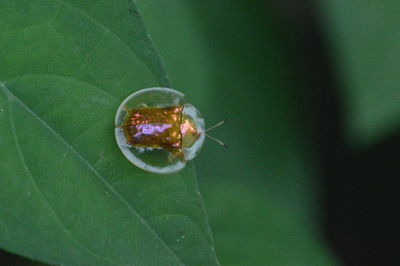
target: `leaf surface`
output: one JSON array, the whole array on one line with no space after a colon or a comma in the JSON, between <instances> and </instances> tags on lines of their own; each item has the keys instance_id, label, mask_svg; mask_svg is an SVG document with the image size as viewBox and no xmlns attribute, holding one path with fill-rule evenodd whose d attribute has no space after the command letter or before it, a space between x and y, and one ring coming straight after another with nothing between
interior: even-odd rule
<instances>
[{"instance_id":1,"label":"leaf surface","mask_svg":"<svg viewBox=\"0 0 400 266\"><path fill-rule=\"evenodd\" d=\"M148 87L169 85L160 60L147 36L136 6L128 1L73 1L35 0L31 1L1 1L0 6L0 156L0 246L9 251L51 264L85 265L144 265L217 264L212 245L212 239L192 165L174 175L155 175L140 170L127 161L117 147L114 137L114 115L121 101L133 91Z\"/></svg>"}]
</instances>

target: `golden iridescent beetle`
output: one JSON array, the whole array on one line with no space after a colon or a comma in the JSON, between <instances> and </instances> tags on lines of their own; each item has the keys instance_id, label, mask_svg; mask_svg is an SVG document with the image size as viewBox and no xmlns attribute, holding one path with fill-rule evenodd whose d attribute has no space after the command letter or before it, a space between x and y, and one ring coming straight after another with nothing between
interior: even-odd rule
<instances>
[{"instance_id":1,"label":"golden iridescent beetle","mask_svg":"<svg viewBox=\"0 0 400 266\"><path fill-rule=\"evenodd\" d=\"M205 125L204 120L198 110L192 105L184 102L184 95L178 91L168 88L146 88L138 91L130 95L123 101L118 109L115 122L115 135L119 147L127 159L137 166L147 171L155 173L173 173L183 169L188 161L194 158L199 152L204 142L205 136L209 137L226 147L222 142L206 134ZM225 120L208 129L209 130L218 126L224 122Z\"/></svg>"}]
</instances>

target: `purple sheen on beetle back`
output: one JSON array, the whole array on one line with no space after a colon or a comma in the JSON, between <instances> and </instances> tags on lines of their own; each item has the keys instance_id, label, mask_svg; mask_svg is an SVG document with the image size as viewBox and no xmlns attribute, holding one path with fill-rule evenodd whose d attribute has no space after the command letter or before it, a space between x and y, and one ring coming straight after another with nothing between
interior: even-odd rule
<instances>
[{"instance_id":1,"label":"purple sheen on beetle back","mask_svg":"<svg viewBox=\"0 0 400 266\"><path fill-rule=\"evenodd\" d=\"M172 127L172 125L171 124L151 123L149 124L144 124L136 125L137 133L133 135L133 138L140 138L141 135L155 135L155 136L160 134L167 129Z\"/></svg>"},{"instance_id":2,"label":"purple sheen on beetle back","mask_svg":"<svg viewBox=\"0 0 400 266\"><path fill-rule=\"evenodd\" d=\"M181 160L185 159L181 149L182 137L180 129L183 105L179 106L161 107L150 107L136 108L129 110L122 126L127 140L128 144L139 147L159 148L163 148L169 151Z\"/></svg>"}]
</instances>

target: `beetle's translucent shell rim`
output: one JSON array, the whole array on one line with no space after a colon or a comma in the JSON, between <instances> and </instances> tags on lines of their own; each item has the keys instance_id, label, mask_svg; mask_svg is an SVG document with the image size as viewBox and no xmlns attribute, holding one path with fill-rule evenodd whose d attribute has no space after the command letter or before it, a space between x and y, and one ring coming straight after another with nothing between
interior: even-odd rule
<instances>
[{"instance_id":1,"label":"beetle's translucent shell rim","mask_svg":"<svg viewBox=\"0 0 400 266\"><path fill-rule=\"evenodd\" d=\"M196 122L200 133L201 133L199 138L193 146L184 148L185 161L177 160L171 164L167 164L163 166L157 166L147 163L138 157L137 154L140 148L133 147L127 144L123 129L115 127L115 133L116 141L120 149L124 155L131 163L144 170L152 173L163 174L170 174L175 173L183 169L186 165L186 161L193 159L199 152L203 144L205 137L204 133L205 129L205 122L198 110L194 106L184 103L185 94L169 88L157 87L153 88L148 88L137 91L128 96L121 104L118 109L115 119L115 125L117 126L122 124L127 109L138 107L141 105L152 106L167 106L184 104L183 113L184 113L192 117Z\"/></svg>"},{"instance_id":2,"label":"beetle's translucent shell rim","mask_svg":"<svg viewBox=\"0 0 400 266\"><path fill-rule=\"evenodd\" d=\"M191 117L196 121L197 129L200 134L198 138L195 142L191 147L185 147L184 150L185 159L188 161L193 159L199 152L201 148L203 145L205 138L205 124L204 119L201 118L201 114L199 112L193 105L189 104L184 104L184 106L183 113Z\"/></svg>"}]
</instances>

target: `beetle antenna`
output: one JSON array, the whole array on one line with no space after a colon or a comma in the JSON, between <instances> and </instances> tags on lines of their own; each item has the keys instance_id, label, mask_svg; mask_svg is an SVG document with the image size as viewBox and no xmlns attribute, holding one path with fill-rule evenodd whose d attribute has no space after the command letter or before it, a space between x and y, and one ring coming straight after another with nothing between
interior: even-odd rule
<instances>
[{"instance_id":1,"label":"beetle antenna","mask_svg":"<svg viewBox=\"0 0 400 266\"><path fill-rule=\"evenodd\" d=\"M211 139L215 141L226 149L228 149L228 146L224 143L218 139L211 136L205 133L206 136Z\"/></svg>"},{"instance_id":2,"label":"beetle antenna","mask_svg":"<svg viewBox=\"0 0 400 266\"><path fill-rule=\"evenodd\" d=\"M227 118L214 125L205 130L205 132L207 132L225 123L228 119Z\"/></svg>"}]
</instances>

